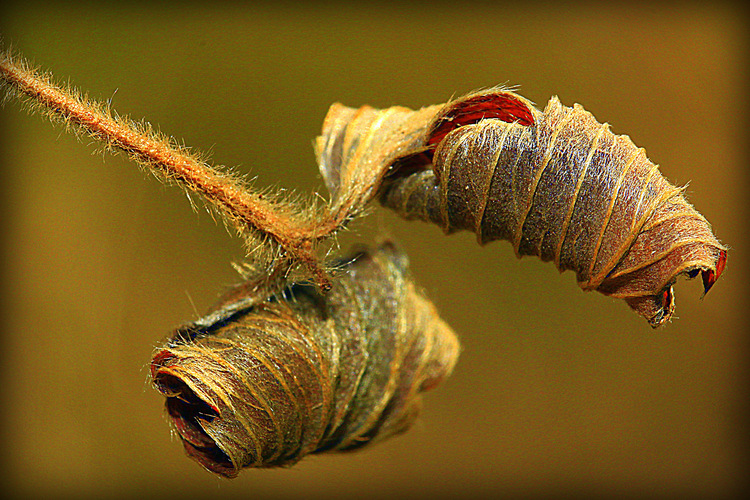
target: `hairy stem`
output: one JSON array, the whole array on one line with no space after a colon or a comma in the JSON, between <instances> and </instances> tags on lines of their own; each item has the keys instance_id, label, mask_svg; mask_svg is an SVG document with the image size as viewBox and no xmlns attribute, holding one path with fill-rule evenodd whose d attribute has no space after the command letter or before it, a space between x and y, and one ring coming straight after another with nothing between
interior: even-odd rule
<instances>
[{"instance_id":1,"label":"hairy stem","mask_svg":"<svg viewBox=\"0 0 750 500\"><path fill-rule=\"evenodd\" d=\"M52 118L76 125L93 137L111 147L124 151L129 157L166 180L174 181L186 188L201 195L231 221L248 240L248 247L253 239L281 247L283 256L274 263L288 268L300 263L309 270L318 285L325 290L330 289L330 283L315 253L315 244L339 228L341 224L339 218L326 212L319 220L291 210L281 202L270 200L260 193L253 192L240 180L208 164L146 125L138 124L113 114L106 106L90 100L74 90L53 84L50 76L31 68L22 58L13 56L8 52L0 52L0 82L18 95L27 98L35 106L47 111Z\"/></svg>"}]
</instances>

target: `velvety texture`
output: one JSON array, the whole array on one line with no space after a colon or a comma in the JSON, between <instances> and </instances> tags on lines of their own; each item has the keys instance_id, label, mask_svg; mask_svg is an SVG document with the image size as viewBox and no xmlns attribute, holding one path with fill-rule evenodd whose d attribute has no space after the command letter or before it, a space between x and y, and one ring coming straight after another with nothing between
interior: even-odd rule
<instances>
[{"instance_id":1,"label":"velvety texture","mask_svg":"<svg viewBox=\"0 0 750 500\"><path fill-rule=\"evenodd\" d=\"M518 256L534 255L553 262L559 270L575 270L580 287L622 299L655 328L670 320L674 311L673 284L681 273L693 277L701 272L706 293L725 267L726 249L714 236L707 220L682 197L682 189L671 185L628 136L614 134L581 106L566 107L554 96L542 113L522 97L502 89L492 89L461 97L442 106L433 106L414 112L398 106L379 111L366 107L356 110L333 105L318 140L319 162L330 189L344 199L359 191L366 198L379 191L382 203L408 219L421 219L439 224L447 233L462 229L474 231L480 244L500 239L510 240ZM359 187L337 190L353 179Z\"/></svg>"},{"instance_id":2,"label":"velvety texture","mask_svg":"<svg viewBox=\"0 0 750 500\"><path fill-rule=\"evenodd\" d=\"M241 468L291 465L309 453L357 448L407 430L417 415L421 402L420 393L436 385L450 373L458 356L458 342L452 330L438 316L435 309L406 276L406 258L387 243L374 252L360 251L341 265L332 291L323 295L310 285L291 285L274 297L246 296L212 311L203 319L178 329L165 346L157 351L150 366L155 387L167 397L166 408L189 456L211 471L233 478Z\"/></svg>"}]
</instances>

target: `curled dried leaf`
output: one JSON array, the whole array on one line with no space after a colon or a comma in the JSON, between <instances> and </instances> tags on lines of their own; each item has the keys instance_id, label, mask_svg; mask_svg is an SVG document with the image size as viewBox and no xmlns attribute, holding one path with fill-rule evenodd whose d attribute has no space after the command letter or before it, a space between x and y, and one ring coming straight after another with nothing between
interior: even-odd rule
<instances>
[{"instance_id":1,"label":"curled dried leaf","mask_svg":"<svg viewBox=\"0 0 750 500\"><path fill-rule=\"evenodd\" d=\"M435 386L452 371L460 347L453 331L439 318L433 304L420 293L406 275L406 258L387 243L374 252L360 251L340 266L344 272L327 295L308 285L292 285L269 299L255 294L221 305L204 319L179 329L152 359L151 370L154 386L167 397L166 408L189 456L209 470L226 477L236 476L241 468L291 465L310 453L355 449L404 431L411 425L421 405L420 393Z\"/></svg>"},{"instance_id":2,"label":"curled dried leaf","mask_svg":"<svg viewBox=\"0 0 750 500\"><path fill-rule=\"evenodd\" d=\"M348 127L346 119L359 113L348 108L332 107L325 124L336 123L336 128L325 127L319 143L342 144L342 151L332 155L318 153L321 169L330 177L354 177L359 169L360 136L366 136L372 145L380 135L395 143L399 137L407 138L391 148L401 153L384 155L379 163L371 160L365 169L374 182L365 193L370 197L379 193L381 202L407 219L419 219L436 223L448 233L462 229L474 231L480 244L500 239L511 241L518 256L535 255L555 263L559 270L575 270L580 287L620 298L655 327L669 320L675 307L672 286L680 274L693 277L701 272L706 293L725 267L726 249L714 236L708 222L683 198L682 191L665 180L642 148L637 148L627 136L617 136L580 106L565 107L554 97L542 113L517 94L499 89L475 93L449 103L413 112L410 119L401 107L398 132ZM388 111L368 111L385 117Z\"/></svg>"}]
</instances>

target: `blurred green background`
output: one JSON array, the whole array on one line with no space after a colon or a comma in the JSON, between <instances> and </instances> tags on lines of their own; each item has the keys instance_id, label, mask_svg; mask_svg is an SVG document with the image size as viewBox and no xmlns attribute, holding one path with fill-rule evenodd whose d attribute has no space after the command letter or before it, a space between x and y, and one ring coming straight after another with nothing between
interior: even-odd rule
<instances>
[{"instance_id":1,"label":"blurred green background","mask_svg":"<svg viewBox=\"0 0 750 500\"><path fill-rule=\"evenodd\" d=\"M171 437L160 396L149 387L146 368L154 346L174 327L204 311L224 288L239 279L229 263L244 258L241 243L203 209L193 210L181 189L163 186L120 156L113 157L10 102L1 111L3 279L1 353L5 492L22 496L144 495L363 498L401 495L458 496L494 493L535 497L557 493L617 493L639 495L707 497L735 492L748 468L744 410L747 368L747 128L747 25L745 12L727 4L601 6L585 3L562 8L540 1L499 7L479 2L458 8L445 3L271 5L144 3L116 5L11 2L0 9L2 39L43 67L134 118L144 118L220 163L257 177L258 184L306 192L323 189L311 148L330 103L420 106L446 101L452 95L505 82L542 106L556 93L567 106L577 102L643 147L674 184L690 183L687 197L712 223L717 236L731 247L726 273L705 300L698 281L678 284L676 320L655 332L621 302L577 289L574 277L536 259L516 260L508 242L479 247L471 234L444 237L437 227L401 221L379 208L340 238L342 248L383 235L395 237L410 255L414 275L462 338L464 351L452 379L427 395L422 418L411 432L355 454L311 456L290 470L246 470L235 481L218 480L184 456L180 442Z\"/></svg>"}]
</instances>

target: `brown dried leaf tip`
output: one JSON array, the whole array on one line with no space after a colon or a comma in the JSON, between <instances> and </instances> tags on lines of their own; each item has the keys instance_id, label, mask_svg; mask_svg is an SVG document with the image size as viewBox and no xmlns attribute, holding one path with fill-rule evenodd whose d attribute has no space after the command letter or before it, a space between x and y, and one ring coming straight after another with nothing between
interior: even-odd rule
<instances>
[{"instance_id":1,"label":"brown dried leaf tip","mask_svg":"<svg viewBox=\"0 0 750 500\"><path fill-rule=\"evenodd\" d=\"M234 478L241 468L291 465L312 452L351 450L402 432L410 426L419 411L422 391L429 390L449 375L456 361L460 346L454 333L438 316L435 309L406 276L406 258L387 243L373 252L361 251L339 266L344 273L329 293L323 295L310 285L292 285L269 299L251 296L219 307L203 319L179 329L155 355L150 367L155 387L167 397L166 408L189 456L212 472Z\"/></svg>"},{"instance_id":2,"label":"brown dried leaf tip","mask_svg":"<svg viewBox=\"0 0 750 500\"><path fill-rule=\"evenodd\" d=\"M498 239L510 240L518 256L535 255L554 263L559 270L575 270L580 287L623 299L655 328L671 318L674 308L672 286L679 274L695 277L701 272L706 293L722 273L726 260L726 248L713 236L709 223L683 198L682 189L669 184L641 148L637 148L627 136L617 136L580 106L565 107L554 97L542 113L521 96L501 89L492 89L417 111L394 107L380 111L367 107L356 110L335 104L330 110L317 148L320 166L332 192L345 179L355 178L363 169L371 182L359 185L364 198L379 196L382 203L406 218L436 222L447 234L463 228L475 232L480 245ZM384 130L383 123L398 115L398 127ZM368 151L384 151L378 158L369 159Z\"/></svg>"}]
</instances>

